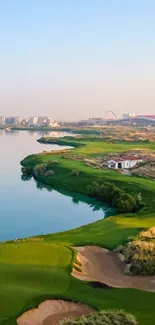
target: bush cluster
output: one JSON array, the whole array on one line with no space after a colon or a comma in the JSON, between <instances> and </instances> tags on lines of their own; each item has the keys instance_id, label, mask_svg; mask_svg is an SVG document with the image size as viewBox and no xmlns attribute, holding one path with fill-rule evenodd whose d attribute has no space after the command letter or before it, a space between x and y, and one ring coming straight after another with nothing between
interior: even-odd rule
<instances>
[{"instance_id":1,"label":"bush cluster","mask_svg":"<svg viewBox=\"0 0 155 325\"><path fill-rule=\"evenodd\" d=\"M32 175L32 168L28 167L22 167L21 170L23 174L23 175L30 176Z\"/></svg>"},{"instance_id":2,"label":"bush cluster","mask_svg":"<svg viewBox=\"0 0 155 325\"><path fill-rule=\"evenodd\" d=\"M89 316L84 316L78 319L74 319L68 320L62 322L61 325L105 325L138 325L137 321L134 316L133 316L122 311L102 311L87 315Z\"/></svg>"},{"instance_id":3,"label":"bush cluster","mask_svg":"<svg viewBox=\"0 0 155 325\"><path fill-rule=\"evenodd\" d=\"M55 174L55 173L52 168L54 167L54 163L49 162L47 163L43 163L36 165L33 169L33 173L36 177L38 175L51 176Z\"/></svg>"},{"instance_id":4,"label":"bush cluster","mask_svg":"<svg viewBox=\"0 0 155 325\"><path fill-rule=\"evenodd\" d=\"M151 227L153 228L150 228L146 230L141 232L139 236L143 241L144 239L147 240L153 240L154 239L155 241L155 227Z\"/></svg>"},{"instance_id":5,"label":"bush cluster","mask_svg":"<svg viewBox=\"0 0 155 325\"><path fill-rule=\"evenodd\" d=\"M72 172L72 176L78 176L80 172L79 171L78 169L73 169Z\"/></svg>"},{"instance_id":6,"label":"bush cluster","mask_svg":"<svg viewBox=\"0 0 155 325\"><path fill-rule=\"evenodd\" d=\"M155 241L150 241L138 240L138 239L129 243L125 246L123 247L122 252L125 257L125 261L127 264L128 262L130 267L126 268L128 269L128 273L140 275L155 275Z\"/></svg>"},{"instance_id":7,"label":"bush cluster","mask_svg":"<svg viewBox=\"0 0 155 325\"><path fill-rule=\"evenodd\" d=\"M127 213L134 212L138 210L140 206L140 202L132 195L127 193L123 190L110 183L106 182L102 184L101 185L96 182L93 182L92 185L88 185L87 189L88 191L88 195L89 195L107 203L115 207L118 213Z\"/></svg>"}]
</instances>

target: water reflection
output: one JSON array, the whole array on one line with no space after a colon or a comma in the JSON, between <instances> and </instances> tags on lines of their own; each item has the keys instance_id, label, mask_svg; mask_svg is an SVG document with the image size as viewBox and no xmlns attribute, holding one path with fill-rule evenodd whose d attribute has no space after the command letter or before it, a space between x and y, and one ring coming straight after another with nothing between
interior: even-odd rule
<instances>
[{"instance_id":1,"label":"water reflection","mask_svg":"<svg viewBox=\"0 0 155 325\"><path fill-rule=\"evenodd\" d=\"M73 137L77 134L67 133L69 132L56 131L40 130L22 130L6 129L0 129L0 135L8 135L21 136L21 133L25 133L32 137L37 137L39 138L44 136L53 137L58 137L73 136Z\"/></svg>"},{"instance_id":2,"label":"water reflection","mask_svg":"<svg viewBox=\"0 0 155 325\"><path fill-rule=\"evenodd\" d=\"M109 206L104 203L104 205L100 202L95 199L91 198L88 196L84 195L69 191L59 189L45 184L35 179L34 179L36 186L37 189L42 190L46 190L49 192L55 191L59 193L69 197L72 199L72 203L76 205L78 205L82 202L85 203L90 206L93 210L93 211L97 211L102 210L106 216L109 210L110 215L112 214L112 210ZM22 181L31 181L32 177L32 176L27 175L23 174L21 176ZM104 218L104 215L103 216Z\"/></svg>"},{"instance_id":3,"label":"water reflection","mask_svg":"<svg viewBox=\"0 0 155 325\"><path fill-rule=\"evenodd\" d=\"M81 203L84 203L88 205L93 211L97 211L101 210L104 212L103 217L104 217L110 214L110 215L114 214L114 209L112 212L112 208L105 204L105 203L103 204L95 199L88 196L77 193L56 188L53 187L45 184L35 179L34 179L37 189L42 190L46 190L49 192L55 191L56 192L64 195L71 198L73 204L78 205ZM28 180L28 181L32 179L30 178L26 179Z\"/></svg>"},{"instance_id":4,"label":"water reflection","mask_svg":"<svg viewBox=\"0 0 155 325\"><path fill-rule=\"evenodd\" d=\"M0 177L1 181L0 186L0 221L1 225L0 230L0 241L12 239L16 236L19 238L22 237L34 236L43 233L52 233L67 230L78 227L103 218L108 214L112 214L112 210L108 207L88 197L82 195L55 189L51 187L35 181L33 178L21 175L21 169L20 162L22 159L30 154L37 153L46 150L60 149L60 147L56 145L46 145L38 143L37 139L45 133L36 132L20 131L19 130L7 131L1 130L0 133L1 157L0 162ZM65 133L59 133L60 137L66 135ZM48 135L53 135L53 133L48 133Z\"/></svg>"}]
</instances>

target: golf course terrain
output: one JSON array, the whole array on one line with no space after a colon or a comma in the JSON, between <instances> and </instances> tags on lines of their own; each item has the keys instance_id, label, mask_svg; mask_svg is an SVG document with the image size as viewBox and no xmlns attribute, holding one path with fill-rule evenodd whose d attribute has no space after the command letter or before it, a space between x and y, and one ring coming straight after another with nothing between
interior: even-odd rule
<instances>
[{"instance_id":1,"label":"golf course terrain","mask_svg":"<svg viewBox=\"0 0 155 325\"><path fill-rule=\"evenodd\" d=\"M23 167L23 172L39 181L43 183L63 190L65 189L88 195L88 186L95 182L101 185L105 182L112 184L134 196L141 192L143 204L142 208L135 212L126 214L117 214L80 228L68 231L62 233L50 234L33 238L17 240L16 242L0 243L0 325L15 325L18 317L28 310L36 307L42 302L48 299L64 299L82 303L91 307L98 311L112 309L119 310L123 310L134 315L137 319L140 325L153 325L155 320L155 292L144 290L139 290L132 287L115 287L93 286L90 280L86 281L75 278L72 274L73 265L77 273L82 271L82 266L77 257L75 248L83 246L98 246L110 250L114 250L120 245L126 244L130 239L139 234L141 230L153 227L155 224L155 182L149 179L132 176L123 175L113 170L105 169L96 169L86 165L83 161L76 160L76 156L87 157L94 157L101 154L104 155L110 152L118 152L138 149L155 150L155 143L140 142L128 143L124 142L114 143L109 143L97 138L74 138L66 137L62 139L42 139L41 142L62 144L75 147L72 151L60 152L43 153L26 157L21 163Z\"/></svg>"}]
</instances>

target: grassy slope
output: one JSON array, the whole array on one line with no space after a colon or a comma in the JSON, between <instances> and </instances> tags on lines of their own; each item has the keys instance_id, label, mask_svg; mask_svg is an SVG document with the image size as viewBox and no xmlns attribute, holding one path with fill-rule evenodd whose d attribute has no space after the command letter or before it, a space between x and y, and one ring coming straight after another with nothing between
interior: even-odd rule
<instances>
[{"instance_id":1,"label":"grassy slope","mask_svg":"<svg viewBox=\"0 0 155 325\"><path fill-rule=\"evenodd\" d=\"M59 138L51 138L46 137L46 139L42 138L41 137L41 142L62 145L66 144L67 145L71 145L75 144L75 146L78 146L78 149L74 150L74 154L75 153L86 156L90 155L93 156L100 154L103 154L111 152L117 152L126 151L134 149L142 149L155 150L155 143L143 142L117 142L119 143L104 142L102 138L91 138L93 137L88 138L84 138L78 139L71 137L67 136L69 137Z\"/></svg>"},{"instance_id":2,"label":"grassy slope","mask_svg":"<svg viewBox=\"0 0 155 325\"><path fill-rule=\"evenodd\" d=\"M40 155L41 161L54 160L59 160L60 165L54 167L56 172L55 176L51 178L42 179L45 183L54 185L58 187L69 189L79 192L86 193L86 185L94 180L101 182L105 180L114 182L121 186L134 192L141 191L143 197L147 206L136 215L111 217L86 226L81 228L59 234L49 235L44 237L45 242L32 242L0 244L0 325L15 325L17 316L27 309L34 307L39 303L47 298L58 297L63 297L90 304L97 309L107 309L112 308L123 309L134 314L138 319L141 325L152 325L155 318L155 293L141 291L130 289L116 289L108 290L91 288L88 283L72 278L70 274L73 256L72 251L65 246L67 243L79 245L91 243L113 248L126 240L128 236L136 234L140 228L154 225L155 197L155 187L154 182L144 179L124 176L112 171L101 171L86 167L83 163L61 158L60 156L54 155ZM74 152L84 156L86 152L91 156L102 152L127 150L126 144L114 146L106 143L93 143L93 145L88 140L87 147L78 147ZM70 172L74 168L80 169L80 175L74 179ZM30 165L30 160L26 159L23 165Z\"/></svg>"},{"instance_id":3,"label":"grassy slope","mask_svg":"<svg viewBox=\"0 0 155 325\"><path fill-rule=\"evenodd\" d=\"M18 243L0 244L0 318L0 324L15 324L15 320L17 316L23 309L25 310L28 301L32 301L41 295L60 294L68 288L68 277L69 267L72 260L72 251L67 248L43 242L25 242L23 243Z\"/></svg>"},{"instance_id":4,"label":"grassy slope","mask_svg":"<svg viewBox=\"0 0 155 325\"><path fill-rule=\"evenodd\" d=\"M72 263L72 259L73 255L71 250L66 247L59 246L44 242L26 242L22 243L0 244L0 254L1 258L0 267L0 325L15 325L17 317L24 311L34 307L42 301L49 298L56 297L60 297L74 300L89 304L97 309L122 308L136 315L141 325L151 325L155 316L154 303L155 305L155 297L154 293L128 289L114 289L110 290L96 289L91 288L88 283L72 278L70 274L70 267Z\"/></svg>"},{"instance_id":5,"label":"grassy slope","mask_svg":"<svg viewBox=\"0 0 155 325\"><path fill-rule=\"evenodd\" d=\"M126 241L128 237L137 234L141 228L150 227L155 224L155 183L151 180L137 177L121 175L120 173L110 170L102 170L94 169L85 165L85 163L70 159L64 158L59 155L48 154L46 155L41 155L33 156L38 158L43 162L54 160L58 161L59 165L52 167L55 171L55 175L48 177L40 177L41 181L49 185L82 193L87 194L87 185L92 183L94 181L101 183L105 181L114 182L118 187L122 187L132 193L141 193L146 206L136 214L124 215L120 215L102 220L90 225L77 229L59 234L49 235L45 236L45 239L55 240L59 242L63 241L73 245L96 244L112 249ZM155 148L155 144L146 143L130 144L124 143L112 144L94 139L94 142L84 140L80 140L87 145L77 148L72 151L73 154L96 156L100 152L104 154L108 152L126 151L130 148L153 149ZM31 166L31 157L27 157L22 163L26 166ZM71 172L74 168L78 169L80 172L79 176L73 177ZM70 138L66 138L66 141L69 145ZM81 142L78 140L73 139L70 141L76 141ZM61 141L61 138L56 141Z\"/></svg>"}]
</instances>

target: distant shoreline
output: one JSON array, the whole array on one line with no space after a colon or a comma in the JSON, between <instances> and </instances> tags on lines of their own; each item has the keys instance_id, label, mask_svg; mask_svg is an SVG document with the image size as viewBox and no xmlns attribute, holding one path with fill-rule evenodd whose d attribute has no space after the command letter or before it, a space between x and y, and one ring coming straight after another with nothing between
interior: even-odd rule
<instances>
[{"instance_id":1,"label":"distant shoreline","mask_svg":"<svg viewBox=\"0 0 155 325\"><path fill-rule=\"evenodd\" d=\"M68 127L14 127L8 126L6 127L0 126L0 130L5 130L9 129L11 132L12 130L19 131L43 131L60 132L67 132L75 134L90 134L99 135L100 133L100 131L93 128L88 127L86 128Z\"/></svg>"}]
</instances>

